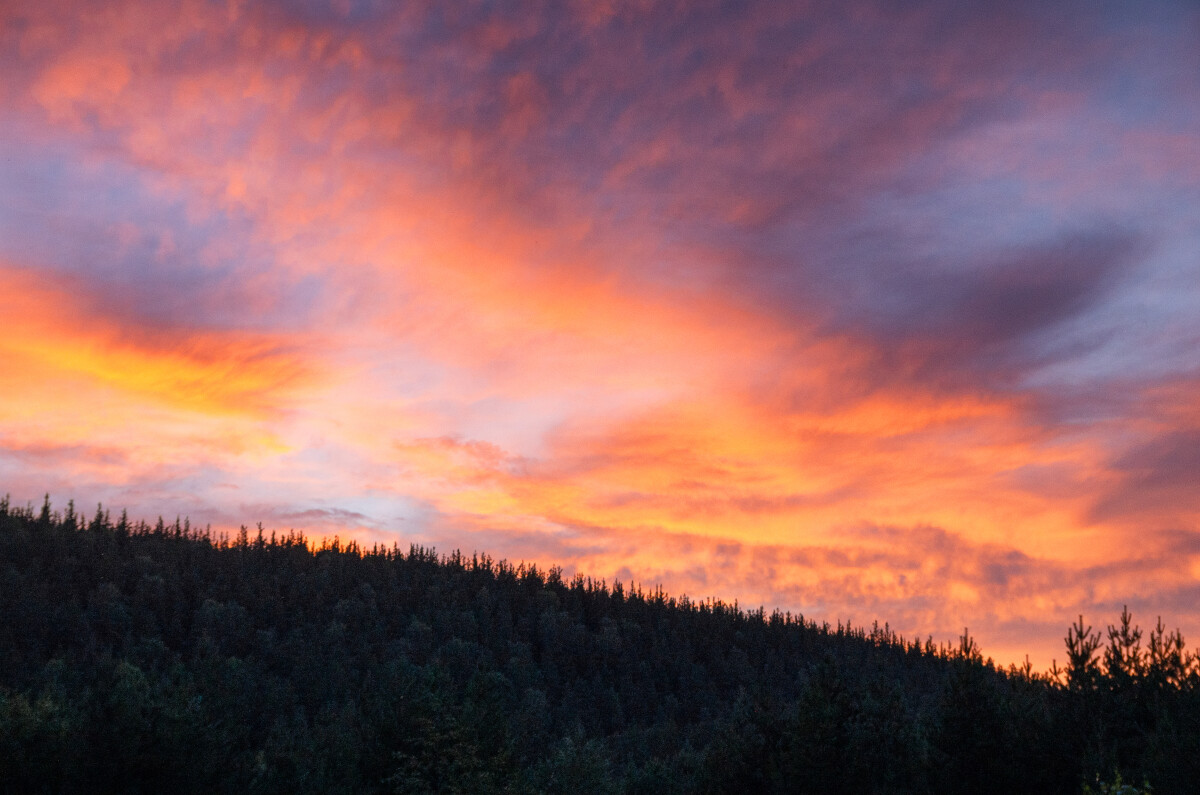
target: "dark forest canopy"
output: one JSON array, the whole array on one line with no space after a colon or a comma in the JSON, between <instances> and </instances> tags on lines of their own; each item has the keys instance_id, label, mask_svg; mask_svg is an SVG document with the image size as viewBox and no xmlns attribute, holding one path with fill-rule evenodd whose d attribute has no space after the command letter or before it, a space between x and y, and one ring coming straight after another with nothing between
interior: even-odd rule
<instances>
[{"instance_id":1,"label":"dark forest canopy","mask_svg":"<svg viewBox=\"0 0 1200 795\"><path fill-rule=\"evenodd\" d=\"M13 508L5 498L0 508L0 781L15 792L460 792L465 793L1038 792L1118 791L1113 782L1149 783L1156 794L1193 792L1200 775L1200 659L1161 624L1143 633L1126 613L1103 634L1080 623L1068 629L1066 666L1045 674L1026 667L996 668L965 633L956 647L902 639L888 629L819 625L797 616L650 592L476 556L326 542L311 546L301 535L245 531L228 540L180 523L114 521L100 508L90 520L68 510Z\"/></svg>"}]
</instances>

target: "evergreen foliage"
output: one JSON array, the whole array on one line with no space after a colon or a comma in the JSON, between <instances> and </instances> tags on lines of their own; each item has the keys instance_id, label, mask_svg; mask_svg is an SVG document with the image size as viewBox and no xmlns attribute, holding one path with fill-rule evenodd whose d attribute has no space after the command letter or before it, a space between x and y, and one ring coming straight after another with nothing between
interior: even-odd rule
<instances>
[{"instance_id":1,"label":"evergreen foliage","mask_svg":"<svg viewBox=\"0 0 1200 795\"><path fill-rule=\"evenodd\" d=\"M1144 635L1126 612L1103 634L1079 622L1067 630L1067 668L1040 675L1025 666L997 669L967 634L953 647L903 639L887 628L818 625L801 617L649 592L472 555L327 542L314 548L301 535L242 531L233 541L182 522L147 524L52 510L48 497L39 511L0 502L0 780L12 792L711 793L1123 792L1145 790L1123 782L1144 782L1158 795L1192 792L1200 775L1200 661L1161 623Z\"/></svg>"}]
</instances>

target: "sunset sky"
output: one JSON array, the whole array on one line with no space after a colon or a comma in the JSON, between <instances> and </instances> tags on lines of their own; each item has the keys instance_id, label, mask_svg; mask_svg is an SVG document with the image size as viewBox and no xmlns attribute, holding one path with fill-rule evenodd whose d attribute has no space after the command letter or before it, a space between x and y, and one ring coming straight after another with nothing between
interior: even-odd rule
<instances>
[{"instance_id":1,"label":"sunset sky","mask_svg":"<svg viewBox=\"0 0 1200 795\"><path fill-rule=\"evenodd\" d=\"M151 519L179 514L219 531L261 521L268 529L475 551L688 594L891 628L944 642L969 627L989 656L1048 666L1075 615L1106 624L1127 604L1144 627L1158 617L1200 642L1200 7L1196 3L794 2L196 2L7 0L0 4L0 490L21 505L51 498Z\"/></svg>"}]
</instances>

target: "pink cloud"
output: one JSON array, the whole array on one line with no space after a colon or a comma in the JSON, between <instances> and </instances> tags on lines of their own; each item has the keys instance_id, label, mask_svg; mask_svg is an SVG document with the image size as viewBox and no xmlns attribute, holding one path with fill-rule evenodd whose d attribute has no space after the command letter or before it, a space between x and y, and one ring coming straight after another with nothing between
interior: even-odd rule
<instances>
[{"instance_id":1,"label":"pink cloud","mask_svg":"<svg viewBox=\"0 0 1200 795\"><path fill-rule=\"evenodd\" d=\"M966 623L1005 654L1050 649L1045 621L1135 597L1145 606L1170 603L1193 578L1194 501L1186 496L1196 424L1187 383L1143 413L1132 398L1098 405L1115 365L1056 403L1057 387L1031 385L1053 363L1080 360L1063 329L1085 338L1096 313L1153 257L1145 194L1178 198L1180 229L1196 205L1187 180L1190 137L1111 98L1104 19L1081 24L1057 13L949 15L933 4L908 10L819 8L806 20L779 6L750 7L719 19L700 6L669 15L655 5L588 3L538 14L413 5L373 18L257 5L118 3L80 10L33 2L0 11L11 71L3 135L50 141L35 179L54 180L54 158L77 158L66 167L120 164L109 195L117 206L132 193L182 208L178 215L132 214L95 239L134 250L157 243L136 265L169 289L184 268L225 277L197 280L188 320L151 322L105 304L114 289L79 245L0 269L0 305L10 329L0 342L0 460L29 466L20 487L41 491L37 477L139 501L178 500L234 525L239 509L297 529L380 538L402 512L420 538L550 563L710 595L949 636ZM1095 232L1097 215L1132 208L1127 226ZM86 207L58 227L75 234L90 221ZM1135 532L1155 540L1134 557L1123 554ZM135 266L118 257L109 272L135 279ZM1076 128L1103 118L1083 144ZM208 233L210 247L178 242Z\"/></svg>"}]
</instances>

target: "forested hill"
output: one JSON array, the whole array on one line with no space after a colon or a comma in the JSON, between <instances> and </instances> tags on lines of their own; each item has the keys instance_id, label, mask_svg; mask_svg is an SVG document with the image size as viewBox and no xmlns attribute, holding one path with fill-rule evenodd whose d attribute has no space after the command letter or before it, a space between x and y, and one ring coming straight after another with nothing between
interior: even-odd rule
<instances>
[{"instance_id":1,"label":"forested hill","mask_svg":"<svg viewBox=\"0 0 1200 795\"><path fill-rule=\"evenodd\" d=\"M151 526L50 510L16 509L0 501L0 786L7 792L457 792L461 793L776 792L1080 792L1086 783L1104 792L1115 779L1151 784L1155 794L1193 792L1200 777L1200 666L1177 635L1158 628L1142 637L1126 619L1103 638L1081 626L1068 631L1068 669L1055 676L992 667L966 636L956 649L903 641L886 630L818 626L795 617L629 589L478 557L328 543L313 549L298 535L243 534L229 542L180 524Z\"/></svg>"}]
</instances>

